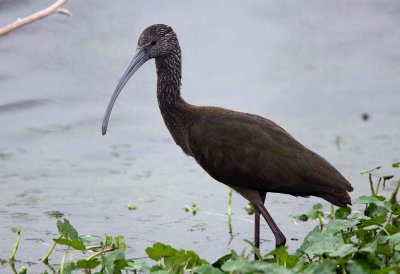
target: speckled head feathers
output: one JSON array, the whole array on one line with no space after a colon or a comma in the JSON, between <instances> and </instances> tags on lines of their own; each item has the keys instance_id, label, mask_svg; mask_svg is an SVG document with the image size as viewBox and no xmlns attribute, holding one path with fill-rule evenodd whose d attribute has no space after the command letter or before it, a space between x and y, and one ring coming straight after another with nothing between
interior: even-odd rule
<instances>
[{"instance_id":1,"label":"speckled head feathers","mask_svg":"<svg viewBox=\"0 0 400 274\"><path fill-rule=\"evenodd\" d=\"M138 40L138 48L145 48L148 52L149 58L164 58L173 52L174 49L179 48L179 45L176 34L170 26L162 24L156 24L146 28L141 34Z\"/></svg>"}]
</instances>

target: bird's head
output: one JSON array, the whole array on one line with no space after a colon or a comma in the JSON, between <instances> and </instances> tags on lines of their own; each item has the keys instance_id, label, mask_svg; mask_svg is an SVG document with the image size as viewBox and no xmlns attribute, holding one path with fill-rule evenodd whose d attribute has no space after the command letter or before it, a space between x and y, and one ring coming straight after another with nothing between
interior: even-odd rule
<instances>
[{"instance_id":1,"label":"bird's head","mask_svg":"<svg viewBox=\"0 0 400 274\"><path fill-rule=\"evenodd\" d=\"M151 59L159 59L166 58L173 53L178 41L175 33L171 27L163 24L157 24L148 27L142 32L138 40L138 46L136 50L136 53L121 77L116 87L106 110L102 126L102 135L106 134L109 118L114 104L119 94L130 78L145 62Z\"/></svg>"},{"instance_id":2,"label":"bird's head","mask_svg":"<svg viewBox=\"0 0 400 274\"><path fill-rule=\"evenodd\" d=\"M149 27L144 30L141 34L138 40L138 50L143 49L147 54L149 59L153 58L155 59L168 57L173 51L177 42L177 38L175 33L171 27L166 25L161 24L157 24Z\"/></svg>"}]
</instances>

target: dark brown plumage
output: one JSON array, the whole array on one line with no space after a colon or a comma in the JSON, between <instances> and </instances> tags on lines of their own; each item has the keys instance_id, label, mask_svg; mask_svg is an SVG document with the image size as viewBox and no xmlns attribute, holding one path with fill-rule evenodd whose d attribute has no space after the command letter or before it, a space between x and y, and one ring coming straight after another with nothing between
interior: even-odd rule
<instances>
[{"instance_id":1,"label":"dark brown plumage","mask_svg":"<svg viewBox=\"0 0 400 274\"><path fill-rule=\"evenodd\" d=\"M144 30L139 39L137 52L117 86L112 97L103 122L103 135L105 134L112 107L118 95L128 80L139 67L148 60L154 58L156 63L158 79L157 84L157 96L160 109L165 123L177 145L181 147L186 154L195 158L199 165L216 180L233 188L252 203L255 209L255 245L259 247L259 231L260 213L265 218L275 237L277 246L285 245L286 240L264 206L265 197L267 192L273 192L289 194L296 196L318 196L340 207L344 207L351 202L348 192L353 190L352 186L336 169L320 156L311 151L298 142L283 129L268 119L252 114L242 113L215 107L202 107L190 105L183 100L180 95L181 77L181 52L177 37L171 27L160 24L148 27Z\"/></svg>"}]
</instances>

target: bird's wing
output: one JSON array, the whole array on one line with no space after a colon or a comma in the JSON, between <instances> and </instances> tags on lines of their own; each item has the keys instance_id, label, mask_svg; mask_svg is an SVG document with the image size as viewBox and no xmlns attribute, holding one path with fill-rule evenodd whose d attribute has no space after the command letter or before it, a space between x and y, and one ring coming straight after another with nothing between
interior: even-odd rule
<instances>
[{"instance_id":1,"label":"bird's wing","mask_svg":"<svg viewBox=\"0 0 400 274\"><path fill-rule=\"evenodd\" d=\"M341 174L324 159L306 148L280 127L271 121L259 116L241 113L225 112L198 116L186 132L186 143L196 161L215 179L228 185L235 186L242 186L254 189L298 195L318 195L328 194L337 189L345 192L346 184L351 187Z\"/></svg>"}]
</instances>

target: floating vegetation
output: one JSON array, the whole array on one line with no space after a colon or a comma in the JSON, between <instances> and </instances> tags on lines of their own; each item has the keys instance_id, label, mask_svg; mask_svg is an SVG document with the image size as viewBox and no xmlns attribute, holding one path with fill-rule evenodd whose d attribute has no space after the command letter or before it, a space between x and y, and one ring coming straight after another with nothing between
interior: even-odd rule
<instances>
[{"instance_id":1,"label":"floating vegetation","mask_svg":"<svg viewBox=\"0 0 400 274\"><path fill-rule=\"evenodd\" d=\"M298 221L316 221L317 225L309 232L296 252L290 253L287 246L277 248L265 254L261 253L251 241L245 240L250 246L250 252L244 252L239 253L233 250L213 263L207 262L192 250L177 249L169 245L158 242L149 247L145 251L148 257L141 259L129 259L126 255L126 244L123 236L111 236L106 234L103 239L90 236L81 236L67 219L57 220L58 237L53 239L53 244L48 252L41 260L47 264L56 244L65 248L59 267L52 266L51 269L59 268L59 274L80 273L151 273L164 274L168 273L177 274L186 273L209 274L236 273L241 274L266 273L400 273L400 205L397 200L397 194L400 187L400 179L396 185L392 193L387 197L378 194L386 181L394 182L392 175L386 176L370 175L375 169L367 171L372 194L360 196L355 202L363 211L354 210L350 207L335 209L331 206L327 214L321 204L315 204L309 212L293 216ZM17 272L14 266L14 258L18 249L22 227L12 227L12 232L17 233L17 238L14 248L8 261L0 260L3 264L8 263L14 273L28 273L30 269L23 266ZM82 252L82 258L74 260L67 256L71 250ZM194 214L197 210L197 206L194 202L191 206L186 206L185 210ZM255 252L260 260L251 260Z\"/></svg>"},{"instance_id":2,"label":"floating vegetation","mask_svg":"<svg viewBox=\"0 0 400 274\"><path fill-rule=\"evenodd\" d=\"M24 230L24 229L18 226L14 227L13 227L9 230L12 230L10 231L17 234L16 242L14 246L13 250L9 258L9 261L13 261L15 259L15 255L18 249L20 240L20 235Z\"/></svg>"},{"instance_id":3,"label":"floating vegetation","mask_svg":"<svg viewBox=\"0 0 400 274\"><path fill-rule=\"evenodd\" d=\"M245 208L244 208L248 215L253 215L254 213L254 207L252 203L250 202L248 202Z\"/></svg>"},{"instance_id":4,"label":"floating vegetation","mask_svg":"<svg viewBox=\"0 0 400 274\"><path fill-rule=\"evenodd\" d=\"M46 212L45 213L45 214L51 217L58 219L63 217L64 215L65 214L59 211L48 211Z\"/></svg>"},{"instance_id":5,"label":"floating vegetation","mask_svg":"<svg viewBox=\"0 0 400 274\"><path fill-rule=\"evenodd\" d=\"M198 210L197 204L194 202L193 201L192 206L186 205L184 208L185 212L191 212L193 216L197 214Z\"/></svg>"},{"instance_id":6,"label":"floating vegetation","mask_svg":"<svg viewBox=\"0 0 400 274\"><path fill-rule=\"evenodd\" d=\"M6 153L0 153L0 161L4 161L9 160L12 156L12 154Z\"/></svg>"},{"instance_id":7,"label":"floating vegetation","mask_svg":"<svg viewBox=\"0 0 400 274\"><path fill-rule=\"evenodd\" d=\"M136 210L137 209L137 205L133 203L131 203L131 204L127 206L128 210Z\"/></svg>"}]
</instances>

